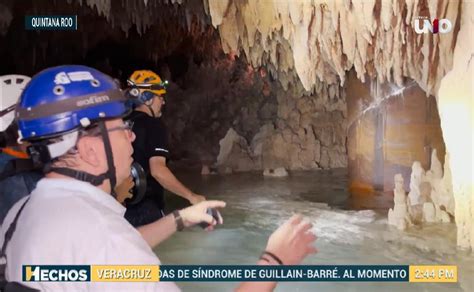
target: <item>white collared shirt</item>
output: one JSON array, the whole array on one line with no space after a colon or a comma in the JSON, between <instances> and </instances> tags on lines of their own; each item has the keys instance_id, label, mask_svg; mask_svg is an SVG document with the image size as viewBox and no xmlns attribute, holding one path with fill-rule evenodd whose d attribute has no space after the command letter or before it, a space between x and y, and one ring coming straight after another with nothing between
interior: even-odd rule
<instances>
[{"instance_id":1,"label":"white collared shirt","mask_svg":"<svg viewBox=\"0 0 474 292\"><path fill-rule=\"evenodd\" d=\"M43 178L32 193L18 220L16 230L8 245L6 253L7 261L6 277L10 281L21 282L22 278L22 265L159 265L160 261L138 231L124 219L125 208L109 194L88 183L72 179ZM109 282L105 283L95 282L23 282L27 286L45 291L98 291L180 291L174 283L160 282L147 283L143 282L125 283ZM23 198L11 208L4 222L0 235L0 247L3 242L5 233L26 198Z\"/></svg>"}]
</instances>

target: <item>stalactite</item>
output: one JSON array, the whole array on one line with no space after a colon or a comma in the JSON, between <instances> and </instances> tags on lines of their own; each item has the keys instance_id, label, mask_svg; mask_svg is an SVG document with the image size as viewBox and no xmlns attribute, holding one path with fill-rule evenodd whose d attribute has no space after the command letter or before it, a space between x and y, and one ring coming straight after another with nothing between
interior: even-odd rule
<instances>
[{"instance_id":1,"label":"stalactite","mask_svg":"<svg viewBox=\"0 0 474 292\"><path fill-rule=\"evenodd\" d=\"M13 18L12 12L11 12L10 8L12 4L12 1L7 1L7 3L0 3L0 35L1 35L5 34Z\"/></svg>"},{"instance_id":2,"label":"stalactite","mask_svg":"<svg viewBox=\"0 0 474 292\"><path fill-rule=\"evenodd\" d=\"M254 67L270 62L278 76L289 70L294 70L307 91L312 89L318 80L328 83L345 83L345 72L354 67L360 80L365 81L366 76L375 77L381 82L392 80L401 85L404 76L414 78L427 93L436 95L440 80L451 67L456 30L449 34L425 35L416 35L413 27L414 21L424 10L428 11L428 19L448 18L455 27L458 16L459 1L427 1L427 7L423 7L425 1L409 0L396 2L381 1L378 8L375 0L365 1L349 1L345 0L325 1L266 1L262 4L257 1L238 1L202 0L209 3L212 24L219 29L221 40L227 52L243 51ZM276 48L285 39L290 45L278 54L285 57L277 59L274 54L270 59L265 57L266 48ZM293 60L293 67L288 68L285 62L289 55ZM237 24L245 26L238 29L231 29Z\"/></svg>"},{"instance_id":3,"label":"stalactite","mask_svg":"<svg viewBox=\"0 0 474 292\"><path fill-rule=\"evenodd\" d=\"M120 27L128 36L130 29L134 26L139 34L144 34L154 25L165 25L171 18L180 19L181 28L189 32L197 25L203 32L206 25L213 25L219 32L224 52L239 56L241 51L254 68L271 65L273 74L282 84L299 80L307 91L312 91L318 81L334 84L344 84L347 71L354 67L359 80L365 81L367 77L377 78L379 82L393 81L400 85L404 77L414 78L427 93L436 95L440 80L450 69L452 64L452 54L458 26L459 0L425 1L414 0L396 1L352 1L348 0L268 1L206 0L199 1L185 0L145 0L141 1L123 0L119 1L75 0L81 5L87 5L103 16L114 26ZM414 30L414 20L423 13L428 19L447 18L456 30L447 34L416 34ZM9 24L8 1L0 7L0 31Z\"/></svg>"}]
</instances>

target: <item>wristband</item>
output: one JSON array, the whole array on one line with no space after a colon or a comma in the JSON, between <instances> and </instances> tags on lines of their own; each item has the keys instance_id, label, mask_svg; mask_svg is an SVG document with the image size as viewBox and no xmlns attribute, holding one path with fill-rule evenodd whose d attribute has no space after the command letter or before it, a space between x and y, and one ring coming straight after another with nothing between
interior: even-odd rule
<instances>
[{"instance_id":1,"label":"wristband","mask_svg":"<svg viewBox=\"0 0 474 292\"><path fill-rule=\"evenodd\" d=\"M270 260L265 257L262 255L259 259L264 261L270 264L271 264Z\"/></svg>"},{"instance_id":2,"label":"wristband","mask_svg":"<svg viewBox=\"0 0 474 292\"><path fill-rule=\"evenodd\" d=\"M177 231L181 231L185 228L183 220L178 210L176 210L172 213L175 219L175 220Z\"/></svg>"},{"instance_id":3,"label":"wristband","mask_svg":"<svg viewBox=\"0 0 474 292\"><path fill-rule=\"evenodd\" d=\"M274 254L270 252L266 251L264 251L260 259L262 259L268 262L269 262L268 259L262 257L265 255L267 255L277 262L280 265L284 265L281 259L279 258Z\"/></svg>"}]
</instances>

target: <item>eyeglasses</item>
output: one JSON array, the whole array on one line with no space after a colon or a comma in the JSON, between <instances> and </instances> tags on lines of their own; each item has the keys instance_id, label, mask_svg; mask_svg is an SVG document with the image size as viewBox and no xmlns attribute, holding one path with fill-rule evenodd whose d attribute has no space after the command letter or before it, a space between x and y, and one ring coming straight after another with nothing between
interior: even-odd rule
<instances>
[{"instance_id":1,"label":"eyeglasses","mask_svg":"<svg viewBox=\"0 0 474 292\"><path fill-rule=\"evenodd\" d=\"M126 131L130 134L132 130L134 123L132 120L126 120L123 125L111 128L105 129L108 131L106 132L121 131ZM100 136L100 130L96 125L94 128L88 129L84 131L82 136Z\"/></svg>"},{"instance_id":2,"label":"eyeglasses","mask_svg":"<svg viewBox=\"0 0 474 292\"><path fill-rule=\"evenodd\" d=\"M126 120L125 122L124 120L124 125L111 128L107 129L107 132L110 132L123 130L128 131L132 131L132 130L134 123L134 122L130 120Z\"/></svg>"}]
</instances>

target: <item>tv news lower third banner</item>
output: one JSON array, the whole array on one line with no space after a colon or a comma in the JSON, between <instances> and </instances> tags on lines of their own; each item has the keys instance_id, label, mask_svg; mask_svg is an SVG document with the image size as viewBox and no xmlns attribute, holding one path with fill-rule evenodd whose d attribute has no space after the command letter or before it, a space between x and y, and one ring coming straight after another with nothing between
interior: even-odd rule
<instances>
[{"instance_id":1,"label":"tv news lower third banner","mask_svg":"<svg viewBox=\"0 0 474 292\"><path fill-rule=\"evenodd\" d=\"M23 281L58 282L148 282L161 281L184 282L230 282L253 281L302 282L452 282L457 282L458 276L457 266L439 265L428 266L424 265L417 266L413 265L316 265L282 266L238 265L163 265L159 266L147 265L83 265L79 266L41 265L23 265Z\"/></svg>"},{"instance_id":2,"label":"tv news lower third banner","mask_svg":"<svg viewBox=\"0 0 474 292\"><path fill-rule=\"evenodd\" d=\"M28 30L77 30L78 26L77 15L29 15L25 17L25 29Z\"/></svg>"}]
</instances>

